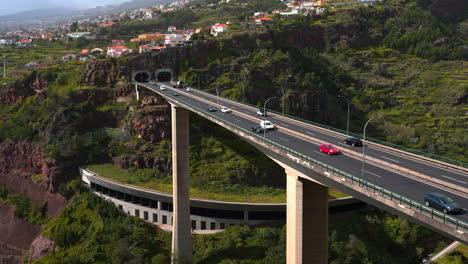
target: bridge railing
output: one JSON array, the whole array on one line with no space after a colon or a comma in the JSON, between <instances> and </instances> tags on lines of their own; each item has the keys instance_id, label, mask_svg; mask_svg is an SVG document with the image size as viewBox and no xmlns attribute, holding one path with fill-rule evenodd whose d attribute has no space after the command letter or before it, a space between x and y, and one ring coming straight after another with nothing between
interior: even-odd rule
<instances>
[{"instance_id":1,"label":"bridge railing","mask_svg":"<svg viewBox=\"0 0 468 264\"><path fill-rule=\"evenodd\" d=\"M455 160L418 150L407 147L384 141L366 136L366 141L368 141L387 146L415 154L423 156L437 160L455 165L466 168L468 168L468 163L463 162ZM314 122L304 119L286 114L283 115L282 113L275 110L267 109L270 112L272 112L280 116L284 116L291 119L310 124L319 127L334 131L339 133L345 135L347 134L345 130ZM255 108L259 108L259 106L239 101L231 98L220 96L224 99L238 103L244 104ZM362 139L364 137L360 134L350 132L349 135L350 136ZM201 92L212 95L214 95L207 92L199 89L193 88Z\"/></svg>"},{"instance_id":2,"label":"bridge railing","mask_svg":"<svg viewBox=\"0 0 468 264\"><path fill-rule=\"evenodd\" d=\"M454 228L457 230L468 231L468 223L446 214L442 212L426 206L418 202L404 196L391 191L358 177L352 175L327 164L314 159L306 155L284 146L267 138L261 136L246 129L224 120L214 114L189 103L185 102L184 103L195 109L214 119L225 124L233 129L243 133L274 146L296 157L309 162L313 165L317 166L334 175L340 177L346 181L356 185L377 194L386 199L398 202L399 205L405 206L415 211L425 215ZM176 99L178 98L171 94L165 94Z\"/></svg>"}]
</instances>

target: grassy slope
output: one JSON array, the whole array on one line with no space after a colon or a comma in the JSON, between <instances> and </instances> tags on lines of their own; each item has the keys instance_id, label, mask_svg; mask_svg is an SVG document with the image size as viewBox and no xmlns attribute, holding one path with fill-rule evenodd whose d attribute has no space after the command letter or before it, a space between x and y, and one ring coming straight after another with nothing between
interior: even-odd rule
<instances>
[{"instance_id":1,"label":"grassy slope","mask_svg":"<svg viewBox=\"0 0 468 264\"><path fill-rule=\"evenodd\" d=\"M468 130L466 126L467 121L465 113L468 108L468 103L462 99L466 94L468 81L467 74L468 65L467 61L448 61L432 62L402 54L394 50L382 48L370 48L359 51L348 51L346 58L337 54L329 55L330 59L343 67L362 82L364 86L352 100L353 107L364 112L378 112L383 114L385 122L380 128L385 132L388 141L440 155L464 162L468 162L468 153L467 140ZM351 129L359 133L359 128L352 124ZM363 62L359 67L354 66Z\"/></svg>"},{"instance_id":2,"label":"grassy slope","mask_svg":"<svg viewBox=\"0 0 468 264\"><path fill-rule=\"evenodd\" d=\"M286 194L284 189L267 187L252 187L236 185L232 186L224 185L218 185L211 189L190 188L190 196L193 198L198 198L238 202L276 203L284 203L286 200ZM172 185L170 176L162 178L152 177L152 170L126 170L120 169L112 164L96 164L86 166L86 168L104 177L124 183L142 187L168 193L172 193ZM342 197L346 195L330 189L329 195L331 198Z\"/></svg>"},{"instance_id":3,"label":"grassy slope","mask_svg":"<svg viewBox=\"0 0 468 264\"><path fill-rule=\"evenodd\" d=\"M451 252L440 259L435 263L439 264L463 264L468 262L468 245L467 245L462 244L457 247Z\"/></svg>"}]
</instances>

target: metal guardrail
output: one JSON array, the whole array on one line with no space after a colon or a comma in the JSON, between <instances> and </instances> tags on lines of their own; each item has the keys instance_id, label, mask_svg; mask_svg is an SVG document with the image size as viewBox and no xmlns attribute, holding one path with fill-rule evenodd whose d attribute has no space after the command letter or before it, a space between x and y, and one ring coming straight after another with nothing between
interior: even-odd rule
<instances>
[{"instance_id":1,"label":"metal guardrail","mask_svg":"<svg viewBox=\"0 0 468 264\"><path fill-rule=\"evenodd\" d=\"M313 165L318 166L327 171L352 183L378 194L382 197L392 201L396 201L401 205L407 206L415 211L430 217L456 229L457 230L468 231L468 223L451 216L449 216L435 209L428 207L402 195L393 192L377 185L371 183L361 178L352 175L303 154L270 140L250 131L222 119L217 116L187 102L184 103L212 118L223 123L240 132L244 133L257 139L265 142L291 154L299 158L312 163ZM169 94L165 94L175 99L177 99L176 96ZM151 91L153 89L148 87Z\"/></svg>"},{"instance_id":2,"label":"metal guardrail","mask_svg":"<svg viewBox=\"0 0 468 264\"><path fill-rule=\"evenodd\" d=\"M376 143L394 148L415 154L434 159L455 165L466 168L468 168L468 163L463 162L451 159L433 154L403 146L380 140L366 136L366 141L368 141ZM310 124L312 125L330 130L346 135L346 131L341 129L336 128L318 123L300 118L279 112L275 110L267 109L267 111L272 112L280 116L291 118L291 119ZM224 99L256 108L259 108L259 106L239 101L231 98L220 96ZM350 136L362 139L363 135L350 132L349 135ZM208 94L213 95L208 92L195 88L190 88Z\"/></svg>"}]
</instances>

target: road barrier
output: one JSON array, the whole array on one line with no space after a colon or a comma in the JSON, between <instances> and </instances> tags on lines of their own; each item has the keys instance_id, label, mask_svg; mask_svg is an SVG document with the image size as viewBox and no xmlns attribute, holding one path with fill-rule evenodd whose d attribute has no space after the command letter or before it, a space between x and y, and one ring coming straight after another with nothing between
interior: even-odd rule
<instances>
[{"instance_id":1,"label":"road barrier","mask_svg":"<svg viewBox=\"0 0 468 264\"><path fill-rule=\"evenodd\" d=\"M248 135L282 150L298 158L308 162L323 169L328 172L349 182L356 184L360 187L370 191L392 201L396 201L401 205L406 206L411 209L454 228L464 232L468 231L468 223L446 214L442 212L426 206L402 195L393 192L377 185L371 183L361 178L352 175L303 154L270 140L248 130L222 119L215 115L187 102L182 103L188 105L193 109L203 113L203 114L224 124L237 131ZM177 100L177 96L168 93L163 95L165 95ZM150 87L145 87L151 90L157 90Z\"/></svg>"}]
</instances>

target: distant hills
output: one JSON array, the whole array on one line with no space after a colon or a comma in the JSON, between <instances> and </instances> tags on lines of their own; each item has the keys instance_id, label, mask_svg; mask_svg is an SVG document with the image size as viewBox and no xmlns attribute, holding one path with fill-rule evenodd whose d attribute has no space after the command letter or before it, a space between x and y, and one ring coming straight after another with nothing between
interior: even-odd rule
<instances>
[{"instance_id":1,"label":"distant hills","mask_svg":"<svg viewBox=\"0 0 468 264\"><path fill-rule=\"evenodd\" d=\"M108 15L115 13L129 11L140 8L148 7L170 2L170 0L132 0L116 5L99 6L91 9L80 9L53 8L33 9L35 10L23 11L18 13L0 16L0 30L11 29L22 27L40 26L58 23L65 23L87 18L99 16Z\"/></svg>"}]
</instances>

